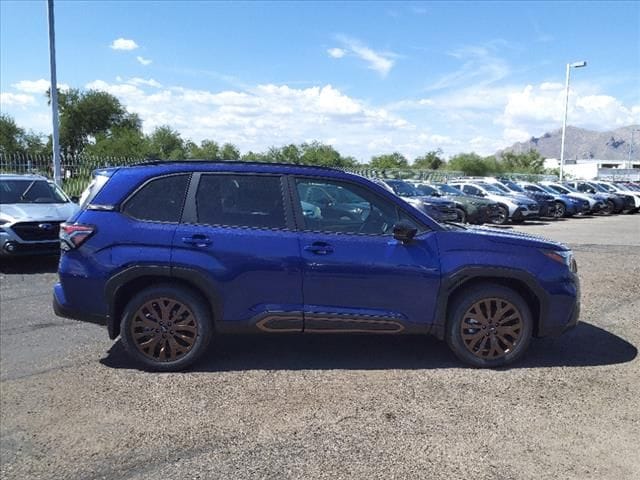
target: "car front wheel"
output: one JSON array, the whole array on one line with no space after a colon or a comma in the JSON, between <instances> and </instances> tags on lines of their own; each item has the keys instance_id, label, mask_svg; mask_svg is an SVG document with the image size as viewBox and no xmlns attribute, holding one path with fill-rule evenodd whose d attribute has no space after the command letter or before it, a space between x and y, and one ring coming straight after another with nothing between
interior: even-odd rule
<instances>
[{"instance_id":1,"label":"car front wheel","mask_svg":"<svg viewBox=\"0 0 640 480\"><path fill-rule=\"evenodd\" d=\"M134 296L127 305L123 314L121 328L122 342L129 355L146 368L158 371L176 371L183 370L197 360L206 350L211 336L212 328L209 310L203 300L196 294L183 286L160 285L145 289Z\"/></svg>"},{"instance_id":2,"label":"car front wheel","mask_svg":"<svg viewBox=\"0 0 640 480\"><path fill-rule=\"evenodd\" d=\"M472 287L463 291L453 299L453 304L449 310L446 333L447 343L459 359L468 364L475 367L493 368L512 363L521 357L527 349L532 336L533 320L529 307L520 295L508 288L498 285L489 284Z\"/></svg>"}]
</instances>

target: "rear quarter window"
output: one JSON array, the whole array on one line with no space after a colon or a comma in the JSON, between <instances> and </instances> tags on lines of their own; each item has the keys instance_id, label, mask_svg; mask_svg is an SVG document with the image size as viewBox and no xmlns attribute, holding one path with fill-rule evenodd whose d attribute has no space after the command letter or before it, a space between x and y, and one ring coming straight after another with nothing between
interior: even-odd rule
<instances>
[{"instance_id":1,"label":"rear quarter window","mask_svg":"<svg viewBox=\"0 0 640 480\"><path fill-rule=\"evenodd\" d=\"M139 220L175 223L179 222L181 217L190 175L188 174L182 174L162 177L151 180L146 183L127 200L122 210L124 214Z\"/></svg>"}]
</instances>

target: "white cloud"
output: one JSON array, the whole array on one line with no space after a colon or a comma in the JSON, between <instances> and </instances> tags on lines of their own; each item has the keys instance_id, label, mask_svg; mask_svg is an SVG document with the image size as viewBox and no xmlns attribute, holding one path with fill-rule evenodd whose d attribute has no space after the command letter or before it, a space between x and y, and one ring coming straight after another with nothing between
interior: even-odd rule
<instances>
[{"instance_id":1,"label":"white cloud","mask_svg":"<svg viewBox=\"0 0 640 480\"><path fill-rule=\"evenodd\" d=\"M141 56L137 56L136 59L139 63L145 66L151 65L152 61L151 59L147 59Z\"/></svg>"},{"instance_id":2,"label":"white cloud","mask_svg":"<svg viewBox=\"0 0 640 480\"><path fill-rule=\"evenodd\" d=\"M139 48L139 45L135 41L130 39L126 39L121 37L121 38L116 39L111 43L110 48L114 50L121 50L130 51Z\"/></svg>"},{"instance_id":3,"label":"white cloud","mask_svg":"<svg viewBox=\"0 0 640 480\"><path fill-rule=\"evenodd\" d=\"M393 67L395 63L394 58L398 56L391 52L375 51L358 40L344 35L340 35L336 38L344 45L345 49L330 49L340 51L339 55L343 56L350 52L367 63L369 68L377 72L383 77L387 75Z\"/></svg>"},{"instance_id":4,"label":"white cloud","mask_svg":"<svg viewBox=\"0 0 640 480\"><path fill-rule=\"evenodd\" d=\"M457 69L450 73L443 75L426 88L432 91L453 88L458 88L470 86L487 86L505 78L510 72L510 68L506 61L495 54L494 47L490 45L486 46L468 46L449 52L449 56L460 60L464 63Z\"/></svg>"},{"instance_id":5,"label":"white cloud","mask_svg":"<svg viewBox=\"0 0 640 480\"><path fill-rule=\"evenodd\" d=\"M196 142L206 139L234 143L243 151L265 151L270 147L316 139L330 142L342 153L366 161L374 154L397 151L411 159L441 147L446 156L466 151L474 151L480 154L491 154L514 143L559 128L562 120L564 89L549 88L548 84L471 86L437 92L425 98L405 99L386 106L372 103L351 95L329 84L300 88L283 84L266 84L217 90L196 89L179 86L167 86L152 78L117 78L114 82L97 79L86 84L85 88L107 91L118 97L130 112L139 113L146 133L158 126L168 124ZM640 105L627 105L616 97L603 93L597 85L575 83L570 97L569 124L601 130L640 122ZM35 95L17 91L2 93L2 111L14 116L17 123L25 128L45 132L50 129L46 102Z\"/></svg>"},{"instance_id":6,"label":"white cloud","mask_svg":"<svg viewBox=\"0 0 640 480\"><path fill-rule=\"evenodd\" d=\"M340 58L344 57L347 53L347 51L341 48L331 48L327 50L327 52L331 58Z\"/></svg>"},{"instance_id":7,"label":"white cloud","mask_svg":"<svg viewBox=\"0 0 640 480\"><path fill-rule=\"evenodd\" d=\"M5 92L0 92L0 106L2 106L4 111L4 106L13 106L24 107L37 104L36 98L31 95L17 93Z\"/></svg>"},{"instance_id":8,"label":"white cloud","mask_svg":"<svg viewBox=\"0 0 640 480\"><path fill-rule=\"evenodd\" d=\"M145 79L137 77L133 77L127 81L127 83L138 86L141 85L153 87L157 88L161 88L163 86L159 82L154 79ZM119 81L123 81L120 79L116 78Z\"/></svg>"},{"instance_id":9,"label":"white cloud","mask_svg":"<svg viewBox=\"0 0 640 480\"><path fill-rule=\"evenodd\" d=\"M50 85L50 80L40 79L38 80L22 80L12 85L16 89L23 92L35 94L44 94L49 89ZM69 85L65 84L58 83L58 89L64 91L69 89Z\"/></svg>"}]
</instances>

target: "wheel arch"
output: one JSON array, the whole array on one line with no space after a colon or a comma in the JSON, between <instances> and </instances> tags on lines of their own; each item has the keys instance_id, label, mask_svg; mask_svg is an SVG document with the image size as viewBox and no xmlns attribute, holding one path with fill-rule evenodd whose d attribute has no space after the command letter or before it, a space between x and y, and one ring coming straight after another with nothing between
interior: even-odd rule
<instances>
[{"instance_id":1,"label":"wheel arch","mask_svg":"<svg viewBox=\"0 0 640 480\"><path fill-rule=\"evenodd\" d=\"M534 323L533 334L538 336L542 314L546 309L547 300L544 291L537 285L534 277L525 272L508 268L480 267L468 267L457 271L443 281L442 294L438 302L438 309L436 325L433 333L440 339L444 339L444 334L449 313L458 298L467 290L478 285L494 284L511 289L521 296L530 308Z\"/></svg>"},{"instance_id":2,"label":"wheel arch","mask_svg":"<svg viewBox=\"0 0 640 480\"><path fill-rule=\"evenodd\" d=\"M115 275L106 283L105 292L109 307L107 322L108 332L111 339L117 338L120 333L120 318L124 309L133 296L143 289L154 285L163 284L179 285L189 289L202 298L209 309L215 327L216 320L222 318L222 304L215 285L203 274L197 270L189 268L162 266L140 265L129 267Z\"/></svg>"}]
</instances>

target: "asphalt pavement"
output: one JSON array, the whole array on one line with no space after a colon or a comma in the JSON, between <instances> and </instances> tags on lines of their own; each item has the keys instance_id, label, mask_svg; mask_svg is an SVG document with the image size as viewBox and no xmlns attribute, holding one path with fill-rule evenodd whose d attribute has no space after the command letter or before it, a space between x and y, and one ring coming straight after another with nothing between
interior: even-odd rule
<instances>
[{"instance_id":1,"label":"asphalt pavement","mask_svg":"<svg viewBox=\"0 0 640 480\"><path fill-rule=\"evenodd\" d=\"M557 339L535 339L525 359L509 369L479 370L463 367L439 340L414 336L307 336L217 337L208 356L188 373L160 374L141 371L128 361L119 341L112 342L103 327L57 318L51 310L51 289L56 279L56 258L0 263L0 477L4 479L208 478L337 479L365 478L582 479L640 479L640 363L636 354L640 339L640 215L535 222L515 228L568 243L575 251L582 283L582 313L579 327Z\"/></svg>"}]
</instances>

